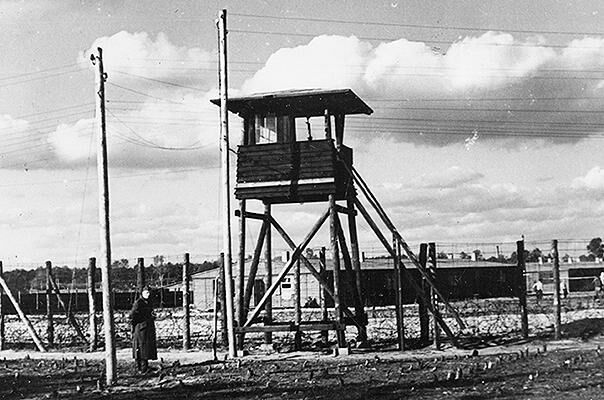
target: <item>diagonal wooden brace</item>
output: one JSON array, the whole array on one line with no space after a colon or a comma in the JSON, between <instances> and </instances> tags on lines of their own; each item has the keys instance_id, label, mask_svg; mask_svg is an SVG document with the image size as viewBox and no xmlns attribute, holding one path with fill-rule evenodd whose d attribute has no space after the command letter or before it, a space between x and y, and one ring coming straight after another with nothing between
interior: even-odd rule
<instances>
[{"instance_id":1,"label":"diagonal wooden brace","mask_svg":"<svg viewBox=\"0 0 604 400\"><path fill-rule=\"evenodd\" d=\"M307 246L317 232L321 227L329 215L329 208L322 215L305 238L294 250L291 258L282 270L275 281L267 291L255 308L243 326L244 327L250 326L255 318L259 315L270 297L272 296L281 283L284 278L299 258L302 252Z\"/></svg>"},{"instance_id":2,"label":"diagonal wooden brace","mask_svg":"<svg viewBox=\"0 0 604 400\"><path fill-rule=\"evenodd\" d=\"M431 303L427 301L423 289L413 279L409 279L409 282L417 294L420 294L421 298L428 309L432 313L439 324L455 345L457 340L437 309L433 308ZM396 253L388 241L383 235L365 208L357 199L355 202L357 207L387 251L394 257L396 257ZM405 266L399 258L399 265L402 270L407 270ZM461 319L458 321L462 329L466 326Z\"/></svg>"},{"instance_id":3,"label":"diagonal wooden brace","mask_svg":"<svg viewBox=\"0 0 604 400\"><path fill-rule=\"evenodd\" d=\"M304 255L300 254L299 258L319 283L320 285L331 298L335 300L335 295L333 290L329 286L328 282L323 279L323 278L310 262ZM292 250L296 249L295 244L284 229L279 225L275 219L271 215L270 221L273 226ZM348 309L345 305L341 304L342 312L351 319L355 326L362 330L366 328L362 324L357 321L354 313Z\"/></svg>"},{"instance_id":4,"label":"diagonal wooden brace","mask_svg":"<svg viewBox=\"0 0 604 400\"><path fill-rule=\"evenodd\" d=\"M255 279L257 272L261 254L264 242L268 227L268 222L263 222L260 231L252 260L248 277L246 284L244 295L244 317L247 317L249 310L250 303ZM243 321L238 322L241 324Z\"/></svg>"},{"instance_id":5,"label":"diagonal wooden brace","mask_svg":"<svg viewBox=\"0 0 604 400\"><path fill-rule=\"evenodd\" d=\"M60 306L62 307L65 313L70 324L74 329L76 333L84 342L88 342L85 336L82 331L80 326L78 322L71 311L67 308L62 298L61 293L52 273L49 277L54 291Z\"/></svg>"}]
</instances>

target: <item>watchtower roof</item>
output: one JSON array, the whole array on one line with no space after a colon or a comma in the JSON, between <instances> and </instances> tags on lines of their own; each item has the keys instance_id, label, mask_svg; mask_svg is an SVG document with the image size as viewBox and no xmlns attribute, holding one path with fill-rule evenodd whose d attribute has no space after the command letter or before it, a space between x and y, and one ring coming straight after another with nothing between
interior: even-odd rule
<instances>
[{"instance_id":1,"label":"watchtower roof","mask_svg":"<svg viewBox=\"0 0 604 400\"><path fill-rule=\"evenodd\" d=\"M334 89L330 90L320 89L302 89L253 94L248 96L228 98L227 109L240 115L264 115L268 114L289 115L296 117L314 117L324 115L326 108L332 115L339 114L370 114L374 111L350 89ZM212 104L220 105L220 99L211 99Z\"/></svg>"}]
</instances>

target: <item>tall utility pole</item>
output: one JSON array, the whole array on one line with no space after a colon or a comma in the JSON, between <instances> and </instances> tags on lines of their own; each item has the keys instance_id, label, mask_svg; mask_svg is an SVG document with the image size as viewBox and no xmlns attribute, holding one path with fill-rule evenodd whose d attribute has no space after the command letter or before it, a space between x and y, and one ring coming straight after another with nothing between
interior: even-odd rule
<instances>
[{"instance_id":1,"label":"tall utility pole","mask_svg":"<svg viewBox=\"0 0 604 400\"><path fill-rule=\"evenodd\" d=\"M219 14L218 23L219 42L220 94L220 114L221 118L220 131L221 139L220 143L221 159L221 179L223 199L222 226L223 224L223 249L225 257L224 268L224 284L226 297L224 311L226 315L229 357L233 358L237 356L234 327L232 265L230 211L229 141L228 116L227 104L228 98L227 57L227 12L224 8Z\"/></svg>"},{"instance_id":2,"label":"tall utility pole","mask_svg":"<svg viewBox=\"0 0 604 400\"><path fill-rule=\"evenodd\" d=\"M97 47L98 55L91 54L91 62L97 67L95 78L96 102L96 122L99 129L97 153L97 163L99 194L99 203L100 245L100 255L99 260L101 269L103 314L105 341L106 383L109 386L114 384L117 377L117 366L115 344L114 339L115 335L111 278L111 254L110 231L109 202L109 188L107 158L106 124L105 115L105 83L107 76L103 67L102 49Z\"/></svg>"}]
</instances>

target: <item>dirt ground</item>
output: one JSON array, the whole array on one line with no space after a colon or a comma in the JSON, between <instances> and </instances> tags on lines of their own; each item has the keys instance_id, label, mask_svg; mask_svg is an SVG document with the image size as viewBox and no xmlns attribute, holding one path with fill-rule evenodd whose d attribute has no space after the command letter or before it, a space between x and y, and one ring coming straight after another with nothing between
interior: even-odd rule
<instances>
[{"instance_id":1,"label":"dirt ground","mask_svg":"<svg viewBox=\"0 0 604 400\"><path fill-rule=\"evenodd\" d=\"M103 387L104 353L9 351L0 352L0 399L213 399L226 398L249 399L334 399L369 399L373 398L400 399L604 399L604 355L599 349L604 346L604 338L598 333L590 338L555 341L534 340L476 349L456 349L448 346L442 351L423 349L401 352L393 350L357 350L348 355L333 356L329 351L276 353L271 355L253 355L234 360L224 361L224 353L219 354L220 361L214 361L208 352L162 351L150 374L142 375L135 372L128 349L118 351L118 383L109 389ZM586 321L585 326L602 326L602 321Z\"/></svg>"}]
</instances>

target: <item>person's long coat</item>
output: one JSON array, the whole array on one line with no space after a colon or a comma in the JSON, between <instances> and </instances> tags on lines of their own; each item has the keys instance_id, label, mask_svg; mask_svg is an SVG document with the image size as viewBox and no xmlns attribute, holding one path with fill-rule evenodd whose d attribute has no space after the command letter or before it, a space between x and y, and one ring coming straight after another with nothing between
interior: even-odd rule
<instances>
[{"instance_id":1,"label":"person's long coat","mask_svg":"<svg viewBox=\"0 0 604 400\"><path fill-rule=\"evenodd\" d=\"M132 327L132 333L133 337L132 342L134 359L153 360L157 360L157 354L156 335L154 321L153 310L149 301L141 297L134 302L130 315Z\"/></svg>"}]
</instances>

